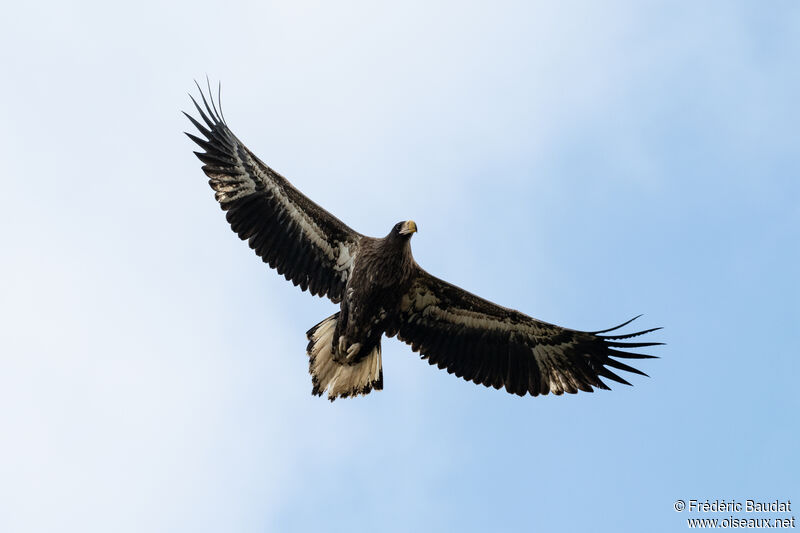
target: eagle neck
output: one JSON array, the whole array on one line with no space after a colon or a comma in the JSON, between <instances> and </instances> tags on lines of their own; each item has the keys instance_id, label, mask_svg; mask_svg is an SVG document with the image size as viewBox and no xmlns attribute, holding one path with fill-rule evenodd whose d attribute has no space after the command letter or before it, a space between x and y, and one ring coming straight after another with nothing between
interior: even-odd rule
<instances>
[{"instance_id":1,"label":"eagle neck","mask_svg":"<svg viewBox=\"0 0 800 533\"><path fill-rule=\"evenodd\" d=\"M364 266L376 277L372 278L383 286L392 286L403 285L410 277L413 271L414 260L411 251L409 239L388 238L375 240L371 250L367 251L364 258L366 263Z\"/></svg>"}]
</instances>

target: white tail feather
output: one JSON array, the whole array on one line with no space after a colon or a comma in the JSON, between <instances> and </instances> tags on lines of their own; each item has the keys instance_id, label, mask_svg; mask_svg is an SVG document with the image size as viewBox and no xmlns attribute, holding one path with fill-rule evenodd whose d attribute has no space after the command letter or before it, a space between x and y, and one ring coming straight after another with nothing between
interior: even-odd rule
<instances>
[{"instance_id":1,"label":"white tail feather","mask_svg":"<svg viewBox=\"0 0 800 533\"><path fill-rule=\"evenodd\" d=\"M369 393L372 389L381 390L383 385L382 370L381 349L379 344L366 356L354 364L341 364L333 359L333 338L338 317L337 313L321 322L308 331L307 336L309 340L307 351L309 358L309 371L312 377L313 388L312 393L320 396L328 391L328 398L332 401L339 397L345 398Z\"/></svg>"}]
</instances>

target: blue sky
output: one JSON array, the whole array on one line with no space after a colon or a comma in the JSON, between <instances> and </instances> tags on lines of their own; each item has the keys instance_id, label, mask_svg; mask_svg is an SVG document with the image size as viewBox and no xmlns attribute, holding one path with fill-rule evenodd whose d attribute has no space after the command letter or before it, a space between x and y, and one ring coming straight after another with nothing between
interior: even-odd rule
<instances>
[{"instance_id":1,"label":"blue sky","mask_svg":"<svg viewBox=\"0 0 800 533\"><path fill-rule=\"evenodd\" d=\"M2 175L0 290L0 531L77 531L449 531L677 531L687 526L672 504L678 499L799 500L797 327L800 322L800 158L798 154L800 10L794 3L698 2L418 3L390 6L373 3L145 2L123 6L83 1L12 6L0 22ZM662 326L658 359L638 365L652 378L632 377L633 386L567 397L521 398L476 386L435 370L395 339L384 342L385 390L360 399L331 403L311 396L303 332L336 309L330 303L304 294L266 267L229 230L184 135L192 80L207 75L223 82L223 103L230 126L255 152L316 201L365 234L384 235L395 221L413 217L421 229L412 242L415 257L428 271L506 306L569 327L596 331L642 313L641 327Z\"/></svg>"}]
</instances>

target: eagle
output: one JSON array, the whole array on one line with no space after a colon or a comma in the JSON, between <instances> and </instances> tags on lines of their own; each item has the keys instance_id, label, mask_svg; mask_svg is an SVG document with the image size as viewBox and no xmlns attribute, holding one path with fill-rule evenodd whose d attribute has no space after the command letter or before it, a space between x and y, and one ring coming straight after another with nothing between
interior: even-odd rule
<instances>
[{"instance_id":1,"label":"eagle","mask_svg":"<svg viewBox=\"0 0 800 533\"><path fill-rule=\"evenodd\" d=\"M381 337L397 337L429 363L463 379L521 396L585 392L609 388L603 379L631 385L611 369L647 376L620 360L655 358L626 350L663 344L656 342L634 342L629 339L658 330L654 328L623 334L617 331L639 317L605 330L589 332L560 327L496 304L429 274L415 262L409 241L419 228L413 220L397 222L382 239L360 234L308 198L281 175L255 156L230 130L209 86L208 99L198 84L203 107L189 94L201 120L183 112L202 136L186 133L203 151L195 152L232 230L264 261L296 286L339 305L339 310L307 331L307 354L313 394L334 399L364 395L383 388Z\"/></svg>"}]
</instances>

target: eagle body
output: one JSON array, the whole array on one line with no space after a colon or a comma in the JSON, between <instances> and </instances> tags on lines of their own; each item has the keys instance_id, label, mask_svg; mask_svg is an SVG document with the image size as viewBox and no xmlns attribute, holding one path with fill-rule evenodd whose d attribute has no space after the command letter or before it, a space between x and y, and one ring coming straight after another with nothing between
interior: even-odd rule
<instances>
[{"instance_id":1,"label":"eagle body","mask_svg":"<svg viewBox=\"0 0 800 533\"><path fill-rule=\"evenodd\" d=\"M414 263L409 240L411 232L401 235L400 232L405 223L398 223L389 235L383 239L363 238L359 247L359 252L354 260L352 273L347 283L344 297L340 305L340 314L337 322L335 339L339 339L334 351L334 358L338 361L357 361L363 350L370 351L380 342L381 335L390 327L390 318L398 315L402 298L410 287L414 272Z\"/></svg>"},{"instance_id":2,"label":"eagle body","mask_svg":"<svg viewBox=\"0 0 800 533\"><path fill-rule=\"evenodd\" d=\"M486 300L425 272L413 258L409 241L418 228L413 221L398 222L383 239L361 235L302 194L289 181L260 160L231 132L212 98L207 99L201 89L202 107L192 98L203 123L185 114L203 137L187 134L203 151L196 154L233 231L248 244L262 260L304 291L329 298L340 310L307 331L307 353L314 395L326 394L330 400L364 394L383 387L381 336L396 336L429 363L469 381L520 395L558 394L609 388L600 378L631 385L611 369L646 375L618 359L645 359L653 356L627 350L661 344L656 342L632 342L628 340L661 328L655 328L624 334L608 334L630 323L633 319L610 329L588 332L556 326Z\"/></svg>"}]
</instances>

